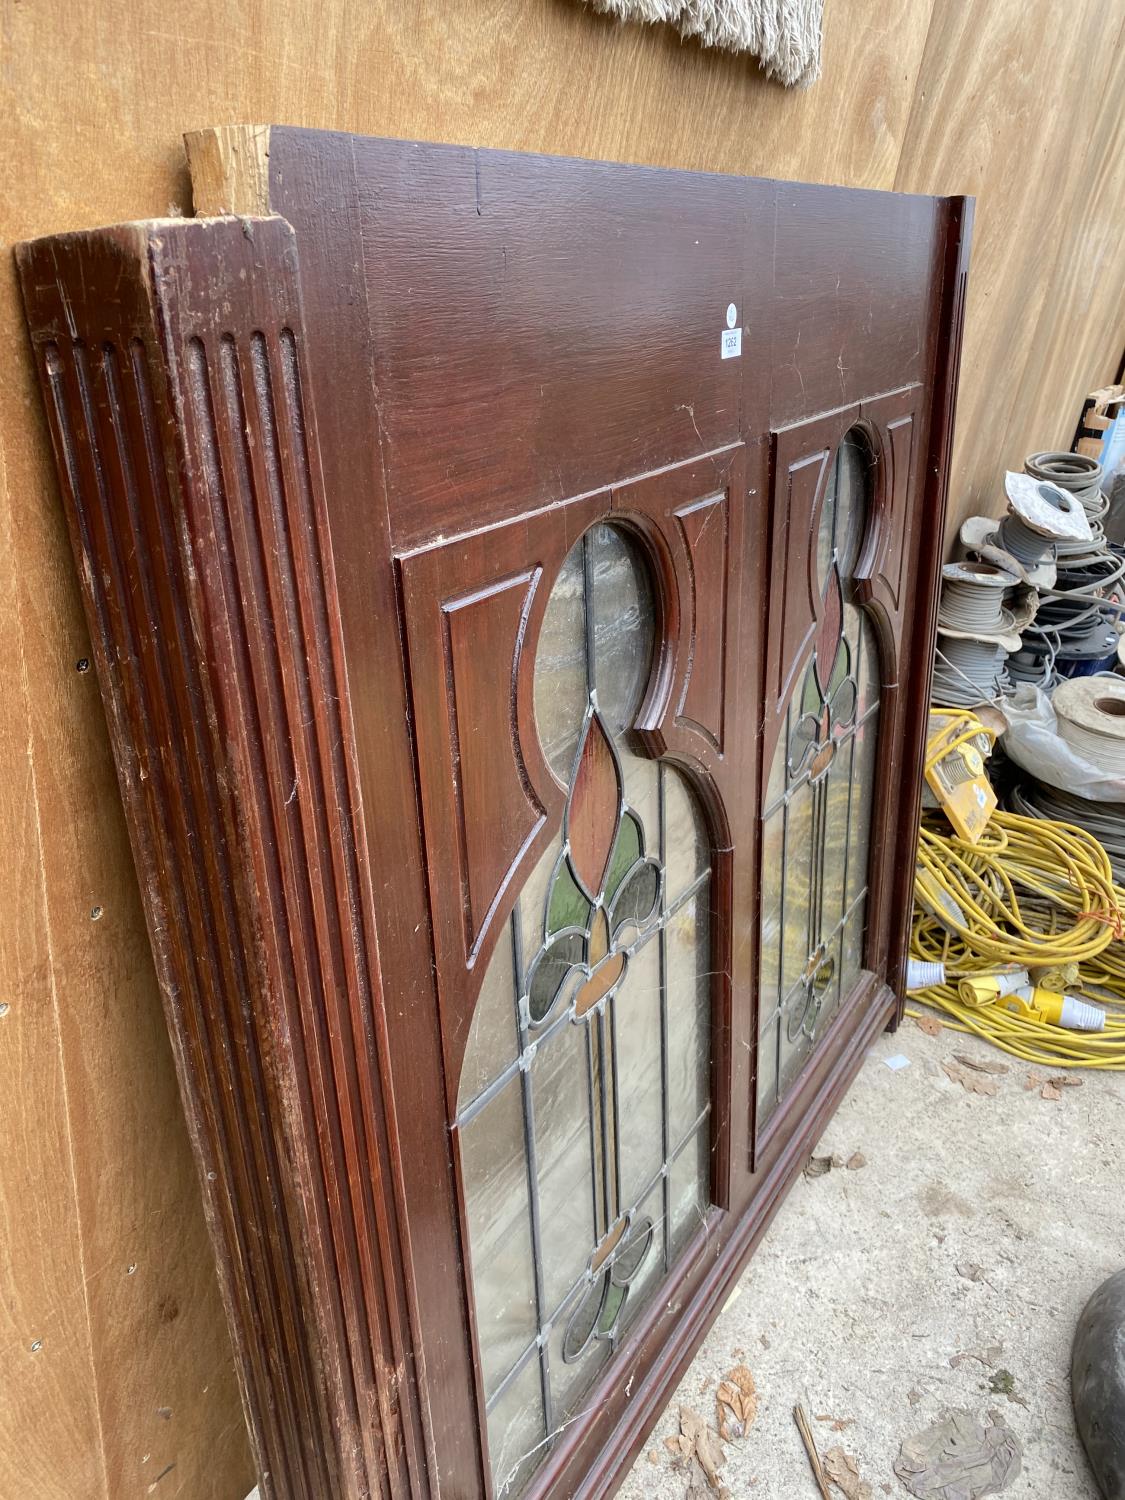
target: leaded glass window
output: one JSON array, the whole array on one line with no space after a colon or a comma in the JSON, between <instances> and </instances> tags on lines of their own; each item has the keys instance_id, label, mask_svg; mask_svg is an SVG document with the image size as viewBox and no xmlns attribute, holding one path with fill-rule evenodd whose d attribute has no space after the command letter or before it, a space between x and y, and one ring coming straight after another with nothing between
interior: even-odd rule
<instances>
[{"instance_id":1,"label":"leaded glass window","mask_svg":"<svg viewBox=\"0 0 1125 1500\"><path fill-rule=\"evenodd\" d=\"M830 472L817 535L817 568L822 608L812 656L790 700L768 780L763 817L758 1092L758 1127L768 1120L804 1068L862 970L866 916L869 838L875 775L880 673L874 632L867 615L845 599L866 531L873 457L865 438L853 431L840 445Z\"/></svg>"},{"instance_id":2,"label":"leaded glass window","mask_svg":"<svg viewBox=\"0 0 1125 1500\"><path fill-rule=\"evenodd\" d=\"M563 828L528 879L484 977L462 1070L457 1121L493 1482L496 1495L516 1495L704 1219L710 1196L710 848L694 795L678 771L635 753L628 737L652 672L656 618L647 564L628 534L604 525L588 531L567 557L548 601L535 663L535 716L545 755L567 793Z\"/></svg>"}]
</instances>

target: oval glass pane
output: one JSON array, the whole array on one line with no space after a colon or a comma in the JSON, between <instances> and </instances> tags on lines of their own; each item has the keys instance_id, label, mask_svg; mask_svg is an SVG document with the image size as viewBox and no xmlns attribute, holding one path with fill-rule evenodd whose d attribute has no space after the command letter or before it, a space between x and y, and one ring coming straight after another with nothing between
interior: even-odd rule
<instances>
[{"instance_id":1,"label":"oval glass pane","mask_svg":"<svg viewBox=\"0 0 1125 1500\"><path fill-rule=\"evenodd\" d=\"M557 778L566 785L570 782L589 695L585 610L585 581L581 543L568 554L549 594L536 650L534 674L534 703L536 724L543 753Z\"/></svg>"},{"instance_id":2,"label":"oval glass pane","mask_svg":"<svg viewBox=\"0 0 1125 1500\"><path fill-rule=\"evenodd\" d=\"M621 530L600 524L589 533L590 575L593 634L592 676L600 711L615 734L633 725L649 683L654 650L655 616L649 571L636 542Z\"/></svg>"},{"instance_id":3,"label":"oval glass pane","mask_svg":"<svg viewBox=\"0 0 1125 1500\"><path fill-rule=\"evenodd\" d=\"M818 580L823 591L830 566L834 555L842 578L849 578L857 563L866 528L869 494L875 461L869 444L860 429L852 429L843 439L836 453L829 476L819 524L817 546Z\"/></svg>"}]
</instances>

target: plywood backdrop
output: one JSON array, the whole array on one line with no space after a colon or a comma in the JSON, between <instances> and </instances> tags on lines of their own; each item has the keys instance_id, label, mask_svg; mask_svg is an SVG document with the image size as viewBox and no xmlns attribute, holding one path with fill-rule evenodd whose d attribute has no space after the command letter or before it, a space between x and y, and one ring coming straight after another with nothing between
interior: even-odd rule
<instances>
[{"instance_id":1,"label":"plywood backdrop","mask_svg":"<svg viewBox=\"0 0 1125 1500\"><path fill-rule=\"evenodd\" d=\"M0 937L0 1087L5 1123L0 1164L0 1490L1 1500L241 1500L253 1477L93 673L83 669L87 646L7 249L18 239L135 217L191 211L181 131L219 123L255 120L932 193L973 192L979 199L952 496L956 516L996 505L999 475L1031 449L1068 441L1082 391L1115 376L1125 326L1125 48L1103 0L883 0L827 0L823 81L802 95L763 83L752 62L710 55L651 29L621 28L565 0L86 0L0 0L0 621L6 668L0 680L0 852L4 897Z\"/></svg>"}]
</instances>

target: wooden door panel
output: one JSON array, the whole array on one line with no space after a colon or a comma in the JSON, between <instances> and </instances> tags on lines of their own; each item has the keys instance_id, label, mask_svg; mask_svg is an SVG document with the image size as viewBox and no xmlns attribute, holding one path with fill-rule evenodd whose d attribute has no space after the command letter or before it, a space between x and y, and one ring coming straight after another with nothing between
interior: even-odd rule
<instances>
[{"instance_id":1,"label":"wooden door panel","mask_svg":"<svg viewBox=\"0 0 1125 1500\"><path fill-rule=\"evenodd\" d=\"M503 1427L538 1458L518 1483L522 1500L606 1494L635 1454L877 1031L897 1010L883 977L901 960L909 902L904 833L913 820L971 216L964 204L271 128L268 217L125 226L23 247L21 278L180 1076L238 1347L264 1500L430 1500L439 1493L483 1500L505 1488L498 1411L538 1381L543 1433ZM864 980L805 1058L767 1129L759 1118L769 1024L762 981L770 874L789 866L763 845L772 768L810 667L818 702L842 691L827 665L840 625L872 624L845 662L882 680L866 894ZM647 689L609 735L587 664L577 758L565 774L536 723L535 665L552 588L604 522L635 549L651 579L653 642ZM590 1255L556 1307L537 1220L538 1129L586 1090L592 1226L560 1242ZM840 439L853 428L869 443L876 486L853 587L834 592L818 532ZM659 1163L630 1198L617 1111L621 1086L640 1113L659 1100ZM554 1422L555 1387L595 1293L599 1362L575 1418ZM581 1036L587 1081L540 1095L551 1045ZM642 1208L681 1238L623 1320L657 1231ZM458 1094L473 1036L493 1045L480 1090ZM503 1119L521 1124L490 1158L465 1139ZM501 1232L526 1189L528 1261ZM619 1075L618 986L639 1065ZM567 1133L556 1125L543 1160L566 1160ZM836 760L805 706L824 773ZM644 996L659 995L644 1051ZM540 925L524 943L521 902ZM668 1041L688 1021L690 1046Z\"/></svg>"}]
</instances>

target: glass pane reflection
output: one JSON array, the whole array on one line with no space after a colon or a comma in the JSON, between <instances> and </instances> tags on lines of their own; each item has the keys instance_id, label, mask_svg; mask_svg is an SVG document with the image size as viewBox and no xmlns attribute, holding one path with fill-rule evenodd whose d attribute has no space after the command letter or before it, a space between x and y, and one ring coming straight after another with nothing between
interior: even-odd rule
<instances>
[{"instance_id":1,"label":"glass pane reflection","mask_svg":"<svg viewBox=\"0 0 1125 1500\"><path fill-rule=\"evenodd\" d=\"M566 821L577 848L557 837L529 875L481 985L464 1062L458 1121L476 1318L494 1488L512 1497L523 1488L560 1426L578 1409L630 1323L648 1307L669 1267L699 1230L710 1204L711 846L697 797L682 774L640 755L630 733L652 676L657 622L652 581L637 543L626 532L600 524L585 535L565 560L546 605L535 662L534 705L543 752L568 793ZM601 747L576 775L579 746L595 730Z\"/></svg>"},{"instance_id":2,"label":"glass pane reflection","mask_svg":"<svg viewBox=\"0 0 1125 1500\"><path fill-rule=\"evenodd\" d=\"M880 672L875 633L868 616L847 599L851 576L862 553L870 514L875 458L862 431L847 433L832 462L818 524L816 563L822 598L812 660L798 673L768 777L762 831L757 1127L760 1132L802 1073L862 972L869 838L874 802Z\"/></svg>"}]
</instances>

